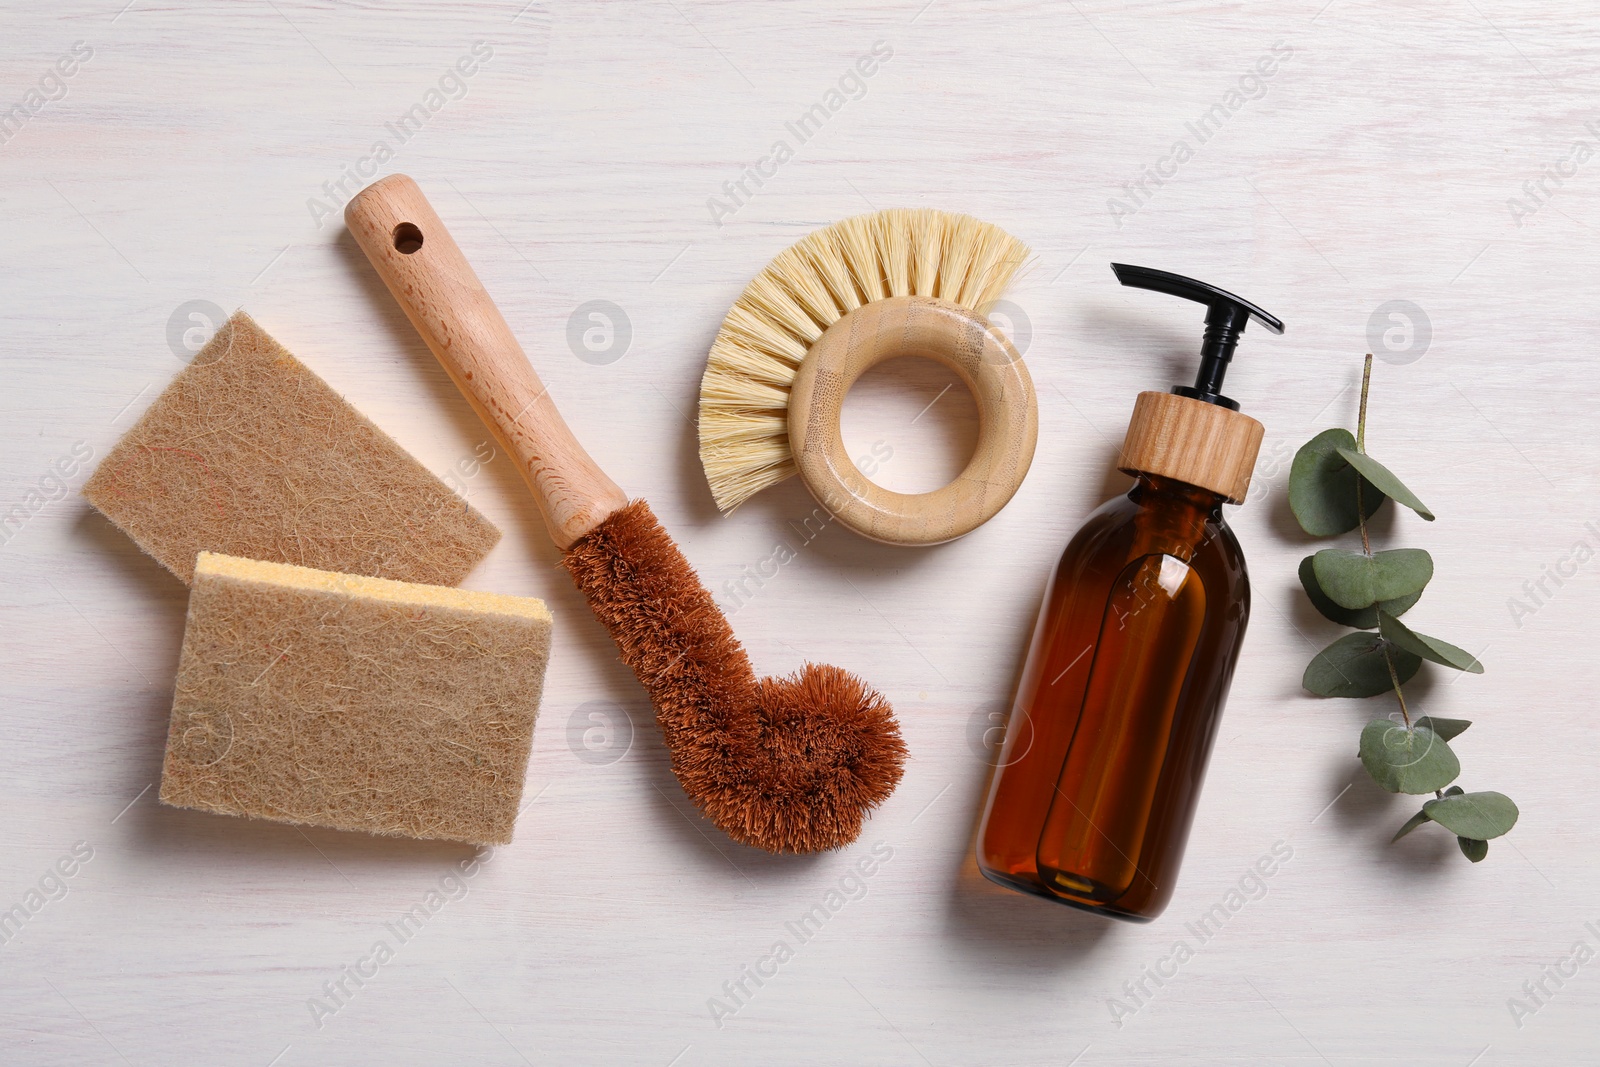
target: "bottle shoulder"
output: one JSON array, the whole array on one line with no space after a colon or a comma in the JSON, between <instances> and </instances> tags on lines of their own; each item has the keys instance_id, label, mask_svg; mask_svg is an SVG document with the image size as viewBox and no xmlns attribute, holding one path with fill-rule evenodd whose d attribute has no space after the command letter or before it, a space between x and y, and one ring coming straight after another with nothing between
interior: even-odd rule
<instances>
[{"instance_id":1,"label":"bottle shoulder","mask_svg":"<svg viewBox=\"0 0 1600 1067\"><path fill-rule=\"evenodd\" d=\"M1109 500L1090 514L1067 544L1058 567L1058 575L1120 569L1128 563L1148 554L1170 554L1195 568L1209 587L1247 596L1248 578L1243 552L1236 535L1219 510L1213 512L1191 506L1162 494L1129 494Z\"/></svg>"}]
</instances>

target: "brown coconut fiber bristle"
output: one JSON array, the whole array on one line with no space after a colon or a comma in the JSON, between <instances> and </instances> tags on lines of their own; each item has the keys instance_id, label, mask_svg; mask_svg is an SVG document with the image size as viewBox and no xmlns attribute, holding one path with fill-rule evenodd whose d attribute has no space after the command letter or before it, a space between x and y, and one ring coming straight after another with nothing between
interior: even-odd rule
<instances>
[{"instance_id":1,"label":"brown coconut fiber bristle","mask_svg":"<svg viewBox=\"0 0 1600 1067\"><path fill-rule=\"evenodd\" d=\"M890 795L902 776L906 748L889 703L857 677L837 667L809 663L790 677L757 679L748 658L714 600L643 500L615 512L566 551L565 565L652 699L676 776L686 794L718 827L740 842L775 852L811 852L842 847L859 836L866 813Z\"/></svg>"}]
</instances>

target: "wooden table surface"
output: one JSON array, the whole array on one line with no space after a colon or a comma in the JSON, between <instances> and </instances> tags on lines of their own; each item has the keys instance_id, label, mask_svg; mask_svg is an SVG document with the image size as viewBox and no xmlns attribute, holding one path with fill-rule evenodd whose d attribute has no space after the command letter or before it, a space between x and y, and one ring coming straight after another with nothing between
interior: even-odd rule
<instances>
[{"instance_id":1,"label":"wooden table surface","mask_svg":"<svg viewBox=\"0 0 1600 1067\"><path fill-rule=\"evenodd\" d=\"M1600 24L1579 7L1498 0L1254 4L649 2L336 4L315 0L68 2L6 6L1 49L0 239L5 418L1 421L0 910L21 906L0 947L0 1057L6 1064L1175 1064L1580 1064L1600 1061L1596 799L1596 461ZM155 801L186 591L83 502L75 490L223 312L241 307L507 533L466 586L547 598L558 629L515 842L457 880L467 848L310 831L165 808ZM1252 499L1231 513L1255 580L1252 621L1173 905L1149 926L1112 923L989 886L971 859L994 721L1008 702L1049 567L1088 511L1128 483L1109 469L1136 392L1184 380L1199 342L1200 308L1115 285L1111 260L1188 273L1241 293L1288 322L1283 338L1248 331L1227 384L1268 430ZM384 291L339 221L343 201L370 177L397 170L417 177L498 300L575 430L620 485L648 499L720 598L763 674L817 659L862 672L895 703L913 756L904 782L851 849L811 859L775 858L733 845L700 819L676 787L642 693L566 578L510 463L480 457L486 434ZM828 221L897 204L969 211L1026 239L1036 258L1003 310L1039 388L1041 438L1031 474L1010 506L968 538L928 551L877 546L836 527L803 532L813 502L791 481L725 519L715 512L696 457L692 416L706 349L741 287L777 252ZM1436 826L1386 844L1414 803L1374 787L1354 760L1359 726L1391 702L1315 701L1298 687L1305 660L1340 632L1304 605L1294 572L1308 545L1286 510L1288 457L1317 430L1354 423L1361 354L1376 348L1369 450L1401 471L1439 516L1380 520L1381 542L1430 548L1438 575L1409 621L1482 655L1488 673L1412 685L1426 713L1477 720L1458 742L1466 785L1514 796L1522 822L1475 867ZM851 396L846 440L892 487L929 489L958 468L975 435L971 402L933 367L878 372ZM365 961L399 915L444 898L380 967ZM1192 925L1243 883L1247 898L1209 938ZM784 560L752 596L729 600L728 583ZM781 942L791 950L759 987L744 977ZM797 938L791 923L843 897L822 928ZM1290 856L1258 890L1248 874L1275 847Z\"/></svg>"}]
</instances>

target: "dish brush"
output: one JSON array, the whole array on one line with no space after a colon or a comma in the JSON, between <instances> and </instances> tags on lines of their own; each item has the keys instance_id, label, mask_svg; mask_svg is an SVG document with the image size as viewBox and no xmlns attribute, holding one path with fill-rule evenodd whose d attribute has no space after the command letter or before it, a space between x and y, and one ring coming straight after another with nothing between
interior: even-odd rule
<instances>
[{"instance_id":1,"label":"dish brush","mask_svg":"<svg viewBox=\"0 0 1600 1067\"><path fill-rule=\"evenodd\" d=\"M1027 246L1000 228L967 215L928 209L895 209L849 218L814 232L776 257L748 286L729 312L710 350L699 403L700 455L716 504L728 513L760 491L799 473L817 500L847 526L875 540L900 544L931 544L959 537L994 515L1014 494L1031 463L1037 432L1037 406L1030 377L1014 347L985 317L1029 255ZM878 487L857 470L844 449L839 420L845 394L860 375L883 361L906 355L929 357L953 369L975 396L980 420L979 446L957 480L928 494L899 494Z\"/></svg>"},{"instance_id":2,"label":"dish brush","mask_svg":"<svg viewBox=\"0 0 1600 1067\"><path fill-rule=\"evenodd\" d=\"M488 293L414 180L393 174L365 188L345 207L346 224L402 308L447 372L519 465L573 579L651 698L675 774L686 794L718 827L740 842L775 852L810 852L841 847L859 836L866 813L888 797L900 780L907 749L886 699L857 677L837 667L807 663L794 676L758 679L726 619L644 500L631 501L578 444Z\"/></svg>"}]
</instances>

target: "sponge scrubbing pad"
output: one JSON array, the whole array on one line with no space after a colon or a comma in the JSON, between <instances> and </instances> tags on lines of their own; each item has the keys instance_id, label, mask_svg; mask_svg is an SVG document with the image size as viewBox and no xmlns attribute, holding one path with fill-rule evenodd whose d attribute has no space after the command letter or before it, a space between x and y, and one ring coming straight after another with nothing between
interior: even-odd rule
<instances>
[{"instance_id":1,"label":"sponge scrubbing pad","mask_svg":"<svg viewBox=\"0 0 1600 1067\"><path fill-rule=\"evenodd\" d=\"M88 500L180 579L190 581L197 551L203 550L407 581L452 585L461 580L498 540L500 532L283 348L242 311L230 319L110 452L83 489Z\"/></svg>"},{"instance_id":2,"label":"sponge scrubbing pad","mask_svg":"<svg viewBox=\"0 0 1600 1067\"><path fill-rule=\"evenodd\" d=\"M541 600L375 579L201 552L196 562L160 792L169 805L339 829L486 844L508 843L519 802L549 650L552 618Z\"/></svg>"}]
</instances>

